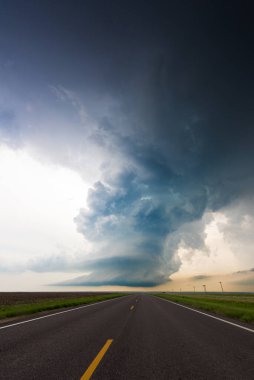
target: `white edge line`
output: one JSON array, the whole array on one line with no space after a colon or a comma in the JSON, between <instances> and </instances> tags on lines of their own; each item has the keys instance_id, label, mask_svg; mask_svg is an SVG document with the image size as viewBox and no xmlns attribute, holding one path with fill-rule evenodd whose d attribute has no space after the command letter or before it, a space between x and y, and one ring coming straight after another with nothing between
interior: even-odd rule
<instances>
[{"instance_id":1,"label":"white edge line","mask_svg":"<svg viewBox=\"0 0 254 380\"><path fill-rule=\"evenodd\" d=\"M182 307L192 311L206 316L223 322L237 327L253 333L254 333L254 330L240 325L223 319L218 317L213 316L203 312L197 310L183 305L166 299L161 297L155 296L157 298L163 300L167 302L169 302L180 307Z\"/></svg>"},{"instance_id":2,"label":"white edge line","mask_svg":"<svg viewBox=\"0 0 254 380\"><path fill-rule=\"evenodd\" d=\"M11 324L0 327L0 330L12 327L23 324L46 318L47 318L61 314L70 312L78 310L84 308L101 304L107 302L122 298L127 296L121 296L123 297L118 297L111 299L102 301L98 301L94 303L89 304L66 310L55 313L50 314L43 316L27 320Z\"/></svg>"}]
</instances>

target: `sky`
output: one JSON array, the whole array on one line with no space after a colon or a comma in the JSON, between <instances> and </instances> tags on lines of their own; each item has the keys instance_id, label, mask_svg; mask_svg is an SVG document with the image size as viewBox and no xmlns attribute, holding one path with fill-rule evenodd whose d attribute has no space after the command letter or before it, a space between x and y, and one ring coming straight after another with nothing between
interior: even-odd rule
<instances>
[{"instance_id":1,"label":"sky","mask_svg":"<svg viewBox=\"0 0 254 380\"><path fill-rule=\"evenodd\" d=\"M254 54L253 47L254 29L250 1L171 1L25 0L1 0L0 25L0 291L31 290L108 290L112 289L135 290L202 290L204 282L209 290L219 291L222 280L226 291L254 291Z\"/></svg>"}]
</instances>

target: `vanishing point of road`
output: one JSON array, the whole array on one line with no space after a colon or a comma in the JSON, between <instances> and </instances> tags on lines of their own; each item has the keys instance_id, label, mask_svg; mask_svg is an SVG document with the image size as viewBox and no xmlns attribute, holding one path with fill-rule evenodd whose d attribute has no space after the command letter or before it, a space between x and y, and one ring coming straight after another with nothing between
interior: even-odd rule
<instances>
[{"instance_id":1,"label":"vanishing point of road","mask_svg":"<svg viewBox=\"0 0 254 380\"><path fill-rule=\"evenodd\" d=\"M45 318L30 317L18 320L26 323L9 322L9 326L0 324L0 380L80 380L126 380L160 380L183 379L190 380L209 379L216 380L221 379L254 380L254 331L239 327L149 295L137 294L82 307L66 312L56 312Z\"/></svg>"}]
</instances>

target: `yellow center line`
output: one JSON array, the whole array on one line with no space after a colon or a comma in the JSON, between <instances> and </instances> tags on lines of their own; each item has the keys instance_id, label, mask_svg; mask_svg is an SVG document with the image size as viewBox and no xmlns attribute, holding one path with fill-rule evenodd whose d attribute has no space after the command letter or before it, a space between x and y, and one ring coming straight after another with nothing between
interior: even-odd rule
<instances>
[{"instance_id":1,"label":"yellow center line","mask_svg":"<svg viewBox=\"0 0 254 380\"><path fill-rule=\"evenodd\" d=\"M108 339L105 344L93 361L87 369L85 373L83 375L80 380L89 380L105 354L108 349L113 341L113 339Z\"/></svg>"},{"instance_id":2,"label":"yellow center line","mask_svg":"<svg viewBox=\"0 0 254 380\"><path fill-rule=\"evenodd\" d=\"M130 309L131 310L135 309L134 308L134 305L132 305Z\"/></svg>"}]
</instances>

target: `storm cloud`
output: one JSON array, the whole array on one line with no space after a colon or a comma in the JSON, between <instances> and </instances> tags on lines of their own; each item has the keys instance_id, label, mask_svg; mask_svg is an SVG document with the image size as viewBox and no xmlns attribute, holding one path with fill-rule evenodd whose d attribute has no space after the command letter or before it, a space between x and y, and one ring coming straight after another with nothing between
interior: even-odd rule
<instances>
[{"instance_id":1,"label":"storm cloud","mask_svg":"<svg viewBox=\"0 0 254 380\"><path fill-rule=\"evenodd\" d=\"M65 165L73 167L84 175L88 172L90 163L96 166L96 179L88 194L86 202L75 219L78 231L93 245L92 256L82 266L83 271L92 273L68 283L88 285L154 286L165 283L182 266L176 250L181 246L204 250L205 224L201 223L192 229L192 223L201 220L205 212L221 210L237 200L250 197L254 188L254 118L253 107L254 57L252 45L254 33L248 2L209 2L193 1L169 2L165 1L87 2L76 1L74 7L67 1L50 3L46 1L41 8L27 1L27 8L32 10L32 18L22 32L23 39L29 40L29 32L35 30L40 50L33 42L25 44L29 52L23 56L17 71L25 73L30 64L27 56L36 61L38 86L46 78L48 85L44 95L49 93L64 121L60 128L52 127L49 140L43 138L50 132L47 124L40 128L40 135L23 128L25 139L47 156ZM12 111L6 111L1 118L13 124ZM35 28L38 21L47 27L42 34ZM1 69L11 75L13 67ZM13 29L18 33L21 23Z\"/></svg>"},{"instance_id":2,"label":"storm cloud","mask_svg":"<svg viewBox=\"0 0 254 380\"><path fill-rule=\"evenodd\" d=\"M113 146L125 156L125 167L119 169L120 173L110 175L110 169L105 170L104 180L95 184L88 197L87 209L82 210L76 220L79 229L88 239L105 242L106 255L114 254L114 246L125 259L125 272L121 271L122 264L116 261L110 272L115 284L120 284L135 275L146 283L146 277L139 266L128 265L128 258L133 256L142 261L149 277L155 277L157 284L166 282L171 274L179 269L180 263L177 257L177 250L180 245L198 249L204 246L204 226L200 225L201 230L196 234L183 233L183 226L201 218L205 211L216 211L226 206L239 197L245 197L253 191L253 114L250 107L251 99L251 87L253 77L246 54L241 44L248 44L247 26L241 24L242 13L237 14L237 6L225 20L222 16L228 7L220 7L221 15L215 24L215 8L211 7L212 14L203 8L197 12L202 20L195 26L193 8L184 3L176 21L158 26L154 39L160 42L156 49L152 43L144 54L136 53L130 65L113 65L112 69L122 85L120 94L118 85L109 88L119 100L119 109L98 123L101 130L107 125L107 139L113 140ZM103 282L109 273L103 258L98 258L94 272ZM123 125L118 125L118 113L122 115ZM184 24L185 35L180 30L180 25ZM129 46L127 42L124 50L128 52ZM225 34L224 20L228 29Z\"/></svg>"}]
</instances>

